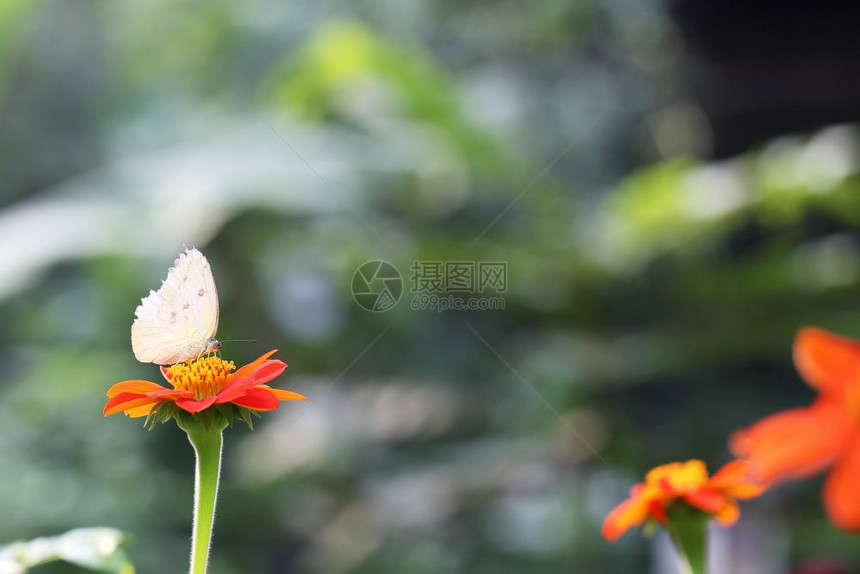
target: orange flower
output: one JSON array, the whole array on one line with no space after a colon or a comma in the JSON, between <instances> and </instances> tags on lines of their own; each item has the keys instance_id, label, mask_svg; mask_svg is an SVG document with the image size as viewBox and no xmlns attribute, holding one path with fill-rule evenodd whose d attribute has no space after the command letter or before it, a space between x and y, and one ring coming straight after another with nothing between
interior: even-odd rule
<instances>
[{"instance_id":1,"label":"orange flower","mask_svg":"<svg viewBox=\"0 0 860 574\"><path fill-rule=\"evenodd\" d=\"M704 462L695 459L684 462L678 462L659 466L648 472L643 483L638 483L631 488L630 497L612 510L605 519L602 528L602 535L612 543L631 527L638 526L650 518L665 525L668 520L667 509L673 504L679 501L712 515L724 526L732 525L738 518L740 513L736 499L749 499L762 493L765 487L747 480L747 463L743 461L734 461L726 465L713 476L709 478Z\"/></svg>"},{"instance_id":2,"label":"orange flower","mask_svg":"<svg viewBox=\"0 0 860 574\"><path fill-rule=\"evenodd\" d=\"M283 361L268 359L277 351L273 350L235 371L235 363L216 357L204 357L188 363L180 363L167 367L161 366L162 374L174 388L166 388L156 383L144 380L126 380L113 385L107 392L109 399L103 410L105 417L121 412L131 417L147 417L156 406L169 402L189 413L197 413L213 405L230 404L254 411L267 411L276 409L281 401L304 400L304 396L295 392L271 388L265 384L281 375L287 366Z\"/></svg>"},{"instance_id":3,"label":"orange flower","mask_svg":"<svg viewBox=\"0 0 860 574\"><path fill-rule=\"evenodd\" d=\"M831 521L837 527L848 530L860 530L860 490L856 487L860 476L860 343L837 336L821 329L808 327L797 333L794 345L794 363L800 374L819 394L811 406L776 413L733 435L729 444L735 454L748 460L753 476L768 481L789 478L802 478L833 466L824 486L824 503Z\"/></svg>"}]
</instances>

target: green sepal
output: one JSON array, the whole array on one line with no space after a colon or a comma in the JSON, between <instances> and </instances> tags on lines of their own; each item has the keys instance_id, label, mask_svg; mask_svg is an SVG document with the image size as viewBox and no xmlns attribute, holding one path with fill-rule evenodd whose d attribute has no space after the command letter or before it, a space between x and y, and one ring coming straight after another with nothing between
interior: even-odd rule
<instances>
[{"instance_id":1,"label":"green sepal","mask_svg":"<svg viewBox=\"0 0 860 574\"><path fill-rule=\"evenodd\" d=\"M209 408L197 413L189 413L181 409L177 408L173 418L181 429L188 433L193 432L221 432L229 425L229 419L222 414L217 409Z\"/></svg>"},{"instance_id":2,"label":"green sepal","mask_svg":"<svg viewBox=\"0 0 860 574\"><path fill-rule=\"evenodd\" d=\"M218 412L220 416L224 417L227 421L227 426L231 428L233 424L233 420L235 417L233 411L233 405L229 403L225 404L214 405L210 408L214 408Z\"/></svg>"},{"instance_id":3,"label":"green sepal","mask_svg":"<svg viewBox=\"0 0 860 574\"><path fill-rule=\"evenodd\" d=\"M162 424L172 419L178 407L172 402L168 401L159 404L149 413L143 425L150 431L154 429L156 425L160 423Z\"/></svg>"},{"instance_id":4,"label":"green sepal","mask_svg":"<svg viewBox=\"0 0 860 574\"><path fill-rule=\"evenodd\" d=\"M241 419L248 425L249 429L253 430L253 421L251 415L252 410L242 407L238 407L238 412Z\"/></svg>"},{"instance_id":5,"label":"green sepal","mask_svg":"<svg viewBox=\"0 0 860 574\"><path fill-rule=\"evenodd\" d=\"M642 532L644 536L649 538L654 536L658 530L660 525L656 520L649 519L645 523L642 529Z\"/></svg>"},{"instance_id":6,"label":"green sepal","mask_svg":"<svg viewBox=\"0 0 860 574\"><path fill-rule=\"evenodd\" d=\"M145 419L144 427L152 431L157 424L175 420L179 427L186 431L190 429L203 430L208 432L213 429L222 430L228 427L232 427L234 420L241 420L252 430L254 429L253 418L262 418L258 411L229 403L213 405L197 413L190 413L178 407L171 401L165 401L156 406Z\"/></svg>"}]
</instances>

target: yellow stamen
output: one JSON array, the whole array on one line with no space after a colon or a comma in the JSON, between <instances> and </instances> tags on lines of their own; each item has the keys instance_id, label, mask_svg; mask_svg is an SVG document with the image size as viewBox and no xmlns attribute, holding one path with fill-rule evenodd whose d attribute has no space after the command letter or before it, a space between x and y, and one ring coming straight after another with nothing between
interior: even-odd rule
<instances>
[{"instance_id":1,"label":"yellow stamen","mask_svg":"<svg viewBox=\"0 0 860 574\"><path fill-rule=\"evenodd\" d=\"M705 484L708 480L708 474L704 462L695 459L685 462L681 462L671 463L659 466L651 470L646 476L646 483L655 484L665 481L666 484L674 490L680 492L688 492L696 490Z\"/></svg>"},{"instance_id":2,"label":"yellow stamen","mask_svg":"<svg viewBox=\"0 0 860 574\"><path fill-rule=\"evenodd\" d=\"M172 385L177 389L191 391L194 395L195 400L200 400L206 397L215 395L222 389L230 374L235 368L235 364L231 361L225 361L218 357L212 356L202 358L186 363L175 364L167 368L167 374Z\"/></svg>"}]
</instances>

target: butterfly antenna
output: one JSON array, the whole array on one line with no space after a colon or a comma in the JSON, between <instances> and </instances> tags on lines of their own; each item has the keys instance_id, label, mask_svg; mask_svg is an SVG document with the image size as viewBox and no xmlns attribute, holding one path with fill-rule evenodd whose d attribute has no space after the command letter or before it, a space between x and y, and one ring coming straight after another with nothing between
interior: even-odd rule
<instances>
[{"instance_id":1,"label":"butterfly antenna","mask_svg":"<svg viewBox=\"0 0 860 574\"><path fill-rule=\"evenodd\" d=\"M222 343L227 342L238 342L253 343L257 343L258 341L257 340L243 339L220 339L221 344Z\"/></svg>"}]
</instances>

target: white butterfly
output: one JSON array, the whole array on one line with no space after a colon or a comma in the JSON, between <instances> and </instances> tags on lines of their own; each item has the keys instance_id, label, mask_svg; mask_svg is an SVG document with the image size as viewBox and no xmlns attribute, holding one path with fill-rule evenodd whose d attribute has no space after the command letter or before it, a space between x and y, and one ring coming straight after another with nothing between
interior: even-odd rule
<instances>
[{"instance_id":1,"label":"white butterfly","mask_svg":"<svg viewBox=\"0 0 860 574\"><path fill-rule=\"evenodd\" d=\"M179 255L159 289L150 293L135 310L135 320L131 329L131 338L133 351L138 361L166 365L195 359L206 353L217 351L220 347L219 341L214 338L218 327L219 309L216 287L208 261L198 249L190 249Z\"/></svg>"}]
</instances>

